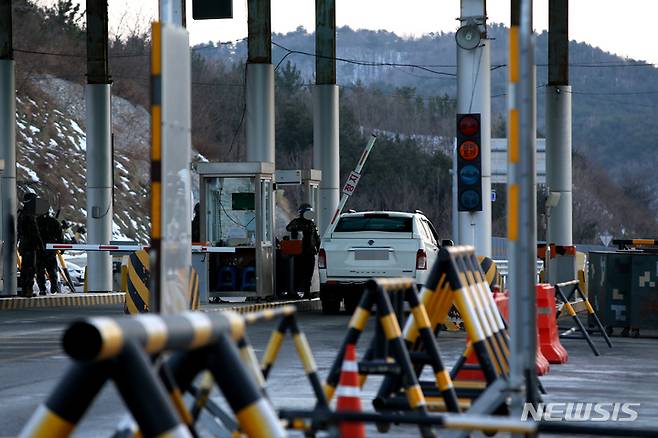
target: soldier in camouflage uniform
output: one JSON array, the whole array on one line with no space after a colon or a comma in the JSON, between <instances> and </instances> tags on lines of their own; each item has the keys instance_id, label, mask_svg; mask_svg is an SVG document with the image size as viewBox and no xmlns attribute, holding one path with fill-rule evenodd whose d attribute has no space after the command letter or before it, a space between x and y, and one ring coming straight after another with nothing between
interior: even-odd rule
<instances>
[{"instance_id":1,"label":"soldier in camouflage uniform","mask_svg":"<svg viewBox=\"0 0 658 438\"><path fill-rule=\"evenodd\" d=\"M40 292L40 295L46 295L46 278L44 274L47 273L50 284L50 290L53 294L59 292L57 269L57 260L56 251L46 250L45 246L37 251L37 270L36 277ZM63 232L62 227L58 220L49 214L45 214L37 217L37 223L43 243L63 243Z\"/></svg>"},{"instance_id":2,"label":"soldier in camouflage uniform","mask_svg":"<svg viewBox=\"0 0 658 438\"><path fill-rule=\"evenodd\" d=\"M43 248L44 246L37 223L36 216L34 212L34 204L37 198L34 193L25 193L23 200L23 208L19 213L17 220L17 233L19 250L21 257L21 273L20 278L23 297L32 297L34 278L36 270L37 252Z\"/></svg>"},{"instance_id":3,"label":"soldier in camouflage uniform","mask_svg":"<svg viewBox=\"0 0 658 438\"><path fill-rule=\"evenodd\" d=\"M313 209L310 204L306 204L301 205L298 211L299 216L294 219L287 225L286 230L291 233L293 239L298 238L298 233L302 232L302 254L295 257L295 266L297 274L297 283L303 290L305 297L309 297L312 277L315 267L315 257L319 250L320 244L320 239L317 227L312 218Z\"/></svg>"}]
</instances>

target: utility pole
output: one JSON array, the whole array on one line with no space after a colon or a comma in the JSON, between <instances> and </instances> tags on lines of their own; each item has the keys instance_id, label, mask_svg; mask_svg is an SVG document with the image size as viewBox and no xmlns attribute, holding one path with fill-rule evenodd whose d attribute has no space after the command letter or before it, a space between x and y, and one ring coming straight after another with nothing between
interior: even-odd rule
<instances>
[{"instance_id":1,"label":"utility pole","mask_svg":"<svg viewBox=\"0 0 658 438\"><path fill-rule=\"evenodd\" d=\"M509 35L509 91L508 134L508 176L507 223L509 262L510 314L511 342L510 385L512 401L511 416L519 419L524 403L537 401L537 380L535 367L536 345L536 314L535 291L536 263L536 237L535 136L535 91L534 36L532 26L533 0L511 0L511 25Z\"/></svg>"},{"instance_id":2,"label":"utility pole","mask_svg":"<svg viewBox=\"0 0 658 438\"><path fill-rule=\"evenodd\" d=\"M490 59L490 40L486 39L487 30L486 25L486 0L461 0L460 19L461 26L476 26L479 30L481 41L475 48L464 48L458 45L457 50L457 74L458 84L457 113L479 113L481 122L481 147L482 211L458 213L459 231L457 238L459 244L466 244L474 246L478 255L491 256L491 110Z\"/></svg>"},{"instance_id":3,"label":"utility pole","mask_svg":"<svg viewBox=\"0 0 658 438\"><path fill-rule=\"evenodd\" d=\"M318 211L319 232L322 236L332 221L333 214L339 202L340 194L339 180L340 176L339 129L339 89L336 83L336 17L335 0L316 0L315 6L316 16L316 83L313 89L313 121L314 127L313 150L313 167L322 170L322 179L319 186L319 193L320 197Z\"/></svg>"},{"instance_id":4,"label":"utility pole","mask_svg":"<svg viewBox=\"0 0 658 438\"><path fill-rule=\"evenodd\" d=\"M87 170L87 242L95 244L109 244L112 237L113 211L113 180L112 176L113 162L111 142L111 84L108 61L108 19L107 0L86 0L87 31L87 84L85 89L87 144L86 152ZM88 292L108 292L112 290L112 270L111 255L106 252L89 252L87 256L88 260Z\"/></svg>"},{"instance_id":5,"label":"utility pole","mask_svg":"<svg viewBox=\"0 0 658 438\"><path fill-rule=\"evenodd\" d=\"M275 118L274 95L274 67L272 63L271 34L271 5L270 0L248 0L248 57L246 69L246 125L247 161L275 162Z\"/></svg>"},{"instance_id":6,"label":"utility pole","mask_svg":"<svg viewBox=\"0 0 658 438\"><path fill-rule=\"evenodd\" d=\"M173 23L186 28L186 13L185 0L159 0L159 20L163 23Z\"/></svg>"},{"instance_id":7,"label":"utility pole","mask_svg":"<svg viewBox=\"0 0 658 438\"><path fill-rule=\"evenodd\" d=\"M15 130L16 123L15 66L13 58L12 11L11 0L0 0L0 159L4 160L4 167L0 184L0 191L2 198L0 211L1 215L0 222L1 226L0 237L3 242L3 259L2 263L3 271L3 295L17 295L17 288L16 223L17 197L16 186L16 153Z\"/></svg>"},{"instance_id":8,"label":"utility pole","mask_svg":"<svg viewBox=\"0 0 658 438\"><path fill-rule=\"evenodd\" d=\"M559 194L559 200L556 206L551 209L551 214L548 218L547 232L553 242L547 241L547 252L551 243L560 246L569 246L573 245L572 236L572 142L571 87L569 83L569 71L568 0L549 0L548 83L546 89L546 173L547 185L551 192ZM572 280L576 277L572 259L564 258L564 267L555 266L558 269L546 269L547 277L551 283ZM556 260L560 266L560 256ZM567 268L570 262L571 269Z\"/></svg>"}]
</instances>

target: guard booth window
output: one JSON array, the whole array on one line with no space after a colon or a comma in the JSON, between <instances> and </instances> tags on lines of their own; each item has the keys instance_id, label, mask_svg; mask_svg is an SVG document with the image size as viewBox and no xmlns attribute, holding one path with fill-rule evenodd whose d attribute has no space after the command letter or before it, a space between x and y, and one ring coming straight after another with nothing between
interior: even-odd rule
<instances>
[{"instance_id":1,"label":"guard booth window","mask_svg":"<svg viewBox=\"0 0 658 438\"><path fill-rule=\"evenodd\" d=\"M207 238L213 245L224 246L233 246L254 247L256 239L255 192L255 183L254 178L244 177L212 177L207 185Z\"/></svg>"}]
</instances>

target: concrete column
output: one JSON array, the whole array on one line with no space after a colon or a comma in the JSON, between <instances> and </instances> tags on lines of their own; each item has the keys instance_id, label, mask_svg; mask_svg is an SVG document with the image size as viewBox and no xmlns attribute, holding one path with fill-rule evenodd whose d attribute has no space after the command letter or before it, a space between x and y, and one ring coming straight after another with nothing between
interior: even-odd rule
<instances>
[{"instance_id":1,"label":"concrete column","mask_svg":"<svg viewBox=\"0 0 658 438\"><path fill-rule=\"evenodd\" d=\"M552 192L560 193L560 199L558 205L551 209L551 213L548 219L548 229L552 242L558 245L572 245L572 140L571 91L568 68L569 58L568 43L568 0L549 0L549 68L548 72L549 82L546 88L546 153L547 185Z\"/></svg>"},{"instance_id":2,"label":"concrete column","mask_svg":"<svg viewBox=\"0 0 658 438\"><path fill-rule=\"evenodd\" d=\"M314 126L313 145L313 167L322 171L322 179L319 186L319 199L318 218L319 234L323 235L331 221L340 200L339 163L340 165L339 148L339 87L334 84L318 84L313 87L313 122Z\"/></svg>"},{"instance_id":3,"label":"concrete column","mask_svg":"<svg viewBox=\"0 0 658 438\"><path fill-rule=\"evenodd\" d=\"M113 213L113 165L111 139L111 91L108 61L108 27L107 0L87 0L87 85L85 90L87 142L86 153L87 169L86 182L87 204L87 242L93 244L109 244L112 237ZM89 292L108 292L112 290L112 267L110 254L106 252L88 252L87 283Z\"/></svg>"},{"instance_id":4,"label":"concrete column","mask_svg":"<svg viewBox=\"0 0 658 438\"><path fill-rule=\"evenodd\" d=\"M15 130L16 123L15 71L14 60L3 58L0 62L0 159L4 160L4 168L1 179L0 192L2 196L1 207L1 238L3 242L3 259L2 263L3 275L3 295L17 295L16 220L17 203L16 182L16 153Z\"/></svg>"},{"instance_id":5,"label":"concrete column","mask_svg":"<svg viewBox=\"0 0 658 438\"><path fill-rule=\"evenodd\" d=\"M247 161L256 161L275 162L275 127L274 68L272 64L248 63L247 68L246 109L246 123Z\"/></svg>"},{"instance_id":6,"label":"concrete column","mask_svg":"<svg viewBox=\"0 0 658 438\"><path fill-rule=\"evenodd\" d=\"M173 23L185 27L186 25L186 15L185 0L159 0L159 20L164 23Z\"/></svg>"},{"instance_id":7,"label":"concrete column","mask_svg":"<svg viewBox=\"0 0 658 438\"><path fill-rule=\"evenodd\" d=\"M457 113L481 113L481 119L482 201L482 212L458 212L459 232L457 239L459 244L466 244L475 246L477 255L492 256L491 243L491 126L490 41L486 39L486 0L461 0L461 25L465 25L471 20L475 20L480 27L484 36L479 47L468 51L457 46L457 66L458 88Z\"/></svg>"},{"instance_id":8,"label":"concrete column","mask_svg":"<svg viewBox=\"0 0 658 438\"><path fill-rule=\"evenodd\" d=\"M258 161L275 162L275 117L274 94L274 71L271 54L271 7L270 0L248 0L248 47L246 105L246 125L247 161Z\"/></svg>"},{"instance_id":9,"label":"concrete column","mask_svg":"<svg viewBox=\"0 0 658 438\"><path fill-rule=\"evenodd\" d=\"M3 278L2 295L17 295L16 221L17 199L16 186L16 153L15 130L16 124L15 65L13 57L12 9L10 0L0 0L0 159L5 161L0 184L0 195L2 199L0 203L0 238L3 242L2 260Z\"/></svg>"},{"instance_id":10,"label":"concrete column","mask_svg":"<svg viewBox=\"0 0 658 438\"><path fill-rule=\"evenodd\" d=\"M322 170L322 178L319 188L319 194L318 223L320 235L324 233L331 221L340 200L339 108L339 89L336 83L336 35L335 0L315 0L316 20L316 84L313 90L313 120L314 124L313 163L314 168Z\"/></svg>"},{"instance_id":11,"label":"concrete column","mask_svg":"<svg viewBox=\"0 0 658 438\"><path fill-rule=\"evenodd\" d=\"M548 224L551 241L557 245L572 245L572 162L571 95L571 87L567 85L549 85L546 89L546 155L547 185L551 192L560 193L559 203L551 209Z\"/></svg>"},{"instance_id":12,"label":"concrete column","mask_svg":"<svg viewBox=\"0 0 658 438\"><path fill-rule=\"evenodd\" d=\"M109 244L112 237L112 220L113 216L112 191L111 121L110 114L110 84L88 84L85 89L86 107L87 146L86 150L87 170L87 242L94 244ZM111 257L108 252L88 252L88 292L107 292L112 290L112 270Z\"/></svg>"}]
</instances>

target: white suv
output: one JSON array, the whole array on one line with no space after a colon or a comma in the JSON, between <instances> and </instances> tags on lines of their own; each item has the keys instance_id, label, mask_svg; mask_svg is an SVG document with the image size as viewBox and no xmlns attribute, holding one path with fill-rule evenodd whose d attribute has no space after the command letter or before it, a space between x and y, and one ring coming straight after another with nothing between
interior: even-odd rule
<instances>
[{"instance_id":1,"label":"white suv","mask_svg":"<svg viewBox=\"0 0 658 438\"><path fill-rule=\"evenodd\" d=\"M418 285L422 284L437 256L439 248L439 240L437 232L429 220L419 210L413 213L381 211L349 213L342 214L337 222L329 228L322 239L318 260L320 280L320 295L324 314L330 314L339 312L341 302L344 298L346 310L351 314L358 304L364 284L368 279L378 277L414 277Z\"/></svg>"}]
</instances>

